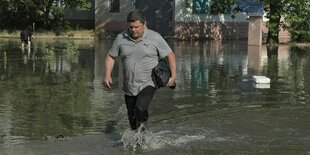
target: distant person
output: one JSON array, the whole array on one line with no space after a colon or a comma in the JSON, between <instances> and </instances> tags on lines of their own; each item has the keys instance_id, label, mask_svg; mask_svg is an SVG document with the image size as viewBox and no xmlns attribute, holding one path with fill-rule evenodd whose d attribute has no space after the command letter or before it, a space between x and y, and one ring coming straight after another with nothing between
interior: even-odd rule
<instances>
[{"instance_id":1,"label":"distant person","mask_svg":"<svg viewBox=\"0 0 310 155\"><path fill-rule=\"evenodd\" d=\"M104 84L107 88L111 88L112 81L111 74L116 57L120 57L121 62L124 68L123 71L123 91L125 95L125 100L129 122L130 126L132 130L145 131L145 124L148 119L148 108L156 89L152 77L152 70L158 63L159 58L168 57L169 67L171 71L171 75L169 80L167 86L173 86L176 79L176 63L175 56L170 47L160 34L147 28L146 23L146 19L141 11L131 11L127 17L128 29L118 35L114 42L105 59L105 73Z\"/></svg>"},{"instance_id":2,"label":"distant person","mask_svg":"<svg viewBox=\"0 0 310 155\"><path fill-rule=\"evenodd\" d=\"M31 39L32 35L31 28L29 27L26 29L21 31L20 36L22 44L22 48L24 48L24 45L27 44L29 49L31 46Z\"/></svg>"}]
</instances>

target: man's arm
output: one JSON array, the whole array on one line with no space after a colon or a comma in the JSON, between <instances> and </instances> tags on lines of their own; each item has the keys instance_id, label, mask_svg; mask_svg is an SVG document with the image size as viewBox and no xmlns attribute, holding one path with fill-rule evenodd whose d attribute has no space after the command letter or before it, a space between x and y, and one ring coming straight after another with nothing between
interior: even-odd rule
<instances>
[{"instance_id":1,"label":"man's arm","mask_svg":"<svg viewBox=\"0 0 310 155\"><path fill-rule=\"evenodd\" d=\"M108 53L105 59L105 73L104 84L107 88L111 88L112 81L111 74L111 73L113 69L114 63L115 61L113 57L111 57Z\"/></svg>"},{"instance_id":2,"label":"man's arm","mask_svg":"<svg viewBox=\"0 0 310 155\"><path fill-rule=\"evenodd\" d=\"M169 67L171 72L171 76L167 85L170 86L175 86L176 74L176 63L175 54L172 52L171 51L168 55Z\"/></svg>"}]
</instances>

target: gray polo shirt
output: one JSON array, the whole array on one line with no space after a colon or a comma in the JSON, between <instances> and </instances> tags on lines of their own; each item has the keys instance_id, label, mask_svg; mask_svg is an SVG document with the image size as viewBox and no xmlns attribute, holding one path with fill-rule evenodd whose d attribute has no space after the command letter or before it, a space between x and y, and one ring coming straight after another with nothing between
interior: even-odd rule
<instances>
[{"instance_id":1,"label":"gray polo shirt","mask_svg":"<svg viewBox=\"0 0 310 155\"><path fill-rule=\"evenodd\" d=\"M115 57L119 57L123 67L123 90L125 94L131 96L135 96L144 88L148 86L155 86L152 80L151 74L152 70L158 63L158 57L162 58L168 55L172 51L167 42L163 39L161 35L156 32L149 29L145 28L143 36L137 40L133 40L130 36L129 32L125 31L119 34L113 43L112 47L109 51L110 56Z\"/></svg>"}]
</instances>

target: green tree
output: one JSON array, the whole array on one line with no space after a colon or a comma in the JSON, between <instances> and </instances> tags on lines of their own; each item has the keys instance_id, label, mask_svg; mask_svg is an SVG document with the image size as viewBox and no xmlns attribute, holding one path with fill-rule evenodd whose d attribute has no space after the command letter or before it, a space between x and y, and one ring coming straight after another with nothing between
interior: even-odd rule
<instances>
[{"instance_id":1,"label":"green tree","mask_svg":"<svg viewBox=\"0 0 310 155\"><path fill-rule=\"evenodd\" d=\"M283 28L288 29L291 34L291 37L293 41L302 42L309 42L310 40L310 0L305 0L301 3L300 0L290 0L290 2L286 9L287 14L285 14L284 19L288 24L282 24Z\"/></svg>"},{"instance_id":2,"label":"green tree","mask_svg":"<svg viewBox=\"0 0 310 155\"><path fill-rule=\"evenodd\" d=\"M228 12L233 11L233 13L235 13L234 11L236 11L237 7L236 7L232 10L231 11L232 7L231 6L236 3L236 0L212 0L210 7L210 12L211 14L224 13L230 13ZM239 11L241 11L240 9Z\"/></svg>"},{"instance_id":3,"label":"green tree","mask_svg":"<svg viewBox=\"0 0 310 155\"><path fill-rule=\"evenodd\" d=\"M64 11L65 7L69 7L73 9L82 11L87 10L91 7L91 3L86 0L22 0L24 1L18 0L0 0L0 20L1 24L0 28L5 29L3 28L17 29L24 28L27 26L32 25L32 23L36 23L40 27L47 29L58 28L62 26L65 22L63 19L64 15Z\"/></svg>"},{"instance_id":4,"label":"green tree","mask_svg":"<svg viewBox=\"0 0 310 155\"><path fill-rule=\"evenodd\" d=\"M279 39L278 38L280 29L281 17L282 13L283 15L285 3L281 2L286 0L265 0L264 3L264 9L267 14L266 16L269 20L267 26L268 26L268 30L267 43L279 43Z\"/></svg>"},{"instance_id":5,"label":"green tree","mask_svg":"<svg viewBox=\"0 0 310 155\"><path fill-rule=\"evenodd\" d=\"M44 22L44 26L48 28L51 28L50 25L55 26L50 22L57 20L63 20L64 12L64 8L68 6L76 10L79 10L84 11L90 8L91 7L91 3L90 3L86 0L66 0L62 1L52 0L31 0L34 1L37 5L38 6L42 6L37 8L40 13L41 11L41 15L43 15L43 18L41 18Z\"/></svg>"},{"instance_id":6,"label":"green tree","mask_svg":"<svg viewBox=\"0 0 310 155\"><path fill-rule=\"evenodd\" d=\"M0 23L2 23L6 20L4 19L7 19L9 15L8 7L9 5L9 2L5 0L0 0L0 5L1 3L0 8ZM3 28L4 24L0 24L0 29Z\"/></svg>"},{"instance_id":7,"label":"green tree","mask_svg":"<svg viewBox=\"0 0 310 155\"><path fill-rule=\"evenodd\" d=\"M267 24L268 30L267 43L279 43L279 33L281 28L289 30L292 35L292 40L300 42L305 41L310 41L310 0L305 0L301 2L300 0L264 0L263 2L264 6L264 10L266 14L266 16L269 20ZM227 13L227 11L231 5L236 4L237 0L213 0L211 6L211 14L222 13ZM232 10L232 15L237 12L242 11L238 6Z\"/></svg>"},{"instance_id":8,"label":"green tree","mask_svg":"<svg viewBox=\"0 0 310 155\"><path fill-rule=\"evenodd\" d=\"M269 18L268 27L269 28L267 42L270 43L279 43L279 32L281 28L286 29L291 33L291 40L299 42L310 41L310 0L305 0L301 2L300 0L264 0L265 11L267 15L268 20Z\"/></svg>"}]
</instances>

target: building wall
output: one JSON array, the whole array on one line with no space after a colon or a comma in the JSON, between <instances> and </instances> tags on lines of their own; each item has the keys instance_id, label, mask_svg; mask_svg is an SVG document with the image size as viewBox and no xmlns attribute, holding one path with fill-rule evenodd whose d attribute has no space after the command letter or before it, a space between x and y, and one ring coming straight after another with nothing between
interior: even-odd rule
<instances>
[{"instance_id":1,"label":"building wall","mask_svg":"<svg viewBox=\"0 0 310 155\"><path fill-rule=\"evenodd\" d=\"M173 17L171 20L173 23L171 33L175 38L182 39L194 38L195 39L207 38L212 39L224 39L247 38L248 23L246 13L238 13L234 19L232 18L230 14L211 15L205 14L193 14L191 7L187 9L183 0L172 0L173 6ZM114 12L109 12L109 0L95 0L95 25L97 33L106 32L119 32L127 28L126 17L129 12L135 9L134 0L120 0L120 12L112 13Z\"/></svg>"},{"instance_id":2,"label":"building wall","mask_svg":"<svg viewBox=\"0 0 310 155\"><path fill-rule=\"evenodd\" d=\"M188 0L190 5L186 7L185 0L171 0L173 4L172 30L171 31L172 37L180 39L244 39L248 38L248 16L244 13L239 13L235 14L235 18L232 18L230 14L208 15L210 14L194 14L192 8L193 4L193 0ZM95 0L95 28L97 33L118 32L122 31L127 29L126 17L129 12L135 9L134 0L120 0L120 12L109 12L109 4L110 0ZM280 42L284 42L289 41L289 33L281 31L279 36ZM267 31L265 24L263 25L263 40L266 35Z\"/></svg>"},{"instance_id":3,"label":"building wall","mask_svg":"<svg viewBox=\"0 0 310 155\"><path fill-rule=\"evenodd\" d=\"M213 39L224 39L247 38L248 32L248 26L247 15L244 13L236 13L234 20L230 14L208 15L210 14L194 14L192 8L192 0L189 0L189 6L185 5L184 0L175 0L174 3L175 4L174 8L174 35L176 38L183 39L193 38L194 39L202 38Z\"/></svg>"},{"instance_id":4,"label":"building wall","mask_svg":"<svg viewBox=\"0 0 310 155\"><path fill-rule=\"evenodd\" d=\"M118 12L110 12L109 9L110 1L108 0L95 0L95 28L97 33L115 32L119 32L124 30L127 29L127 21L126 23L127 14L131 11L135 9L133 2L133 0L120 0L120 11Z\"/></svg>"}]
</instances>

